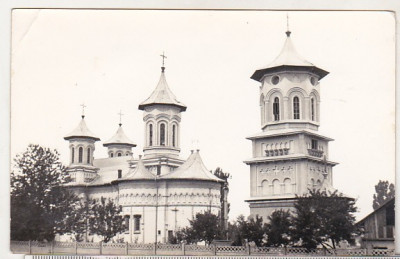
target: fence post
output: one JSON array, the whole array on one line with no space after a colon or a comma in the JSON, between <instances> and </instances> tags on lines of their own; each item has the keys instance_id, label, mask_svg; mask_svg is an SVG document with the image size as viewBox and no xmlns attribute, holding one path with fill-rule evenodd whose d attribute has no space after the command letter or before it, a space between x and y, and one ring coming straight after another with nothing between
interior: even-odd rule
<instances>
[{"instance_id":1,"label":"fence post","mask_svg":"<svg viewBox=\"0 0 400 259\"><path fill-rule=\"evenodd\" d=\"M185 243L183 242L181 243L182 251L182 255L185 255Z\"/></svg>"},{"instance_id":2,"label":"fence post","mask_svg":"<svg viewBox=\"0 0 400 259\"><path fill-rule=\"evenodd\" d=\"M153 251L154 255L158 254L157 253L157 244L155 241Z\"/></svg>"},{"instance_id":3,"label":"fence post","mask_svg":"<svg viewBox=\"0 0 400 259\"><path fill-rule=\"evenodd\" d=\"M251 247L249 243L247 245L247 254L250 255L251 253Z\"/></svg>"},{"instance_id":4,"label":"fence post","mask_svg":"<svg viewBox=\"0 0 400 259\"><path fill-rule=\"evenodd\" d=\"M214 246L214 255L217 255L217 248L216 244L212 245Z\"/></svg>"},{"instance_id":5,"label":"fence post","mask_svg":"<svg viewBox=\"0 0 400 259\"><path fill-rule=\"evenodd\" d=\"M284 254L287 255L287 246L284 246Z\"/></svg>"},{"instance_id":6,"label":"fence post","mask_svg":"<svg viewBox=\"0 0 400 259\"><path fill-rule=\"evenodd\" d=\"M126 255L130 254L128 252L128 242L125 242L126 248Z\"/></svg>"},{"instance_id":7,"label":"fence post","mask_svg":"<svg viewBox=\"0 0 400 259\"><path fill-rule=\"evenodd\" d=\"M103 241L100 241L100 245L99 250L100 255L102 255L103 245Z\"/></svg>"},{"instance_id":8,"label":"fence post","mask_svg":"<svg viewBox=\"0 0 400 259\"><path fill-rule=\"evenodd\" d=\"M32 254L32 247L31 240L27 241L29 242L29 254Z\"/></svg>"},{"instance_id":9,"label":"fence post","mask_svg":"<svg viewBox=\"0 0 400 259\"><path fill-rule=\"evenodd\" d=\"M50 254L54 254L54 240L50 242Z\"/></svg>"},{"instance_id":10,"label":"fence post","mask_svg":"<svg viewBox=\"0 0 400 259\"><path fill-rule=\"evenodd\" d=\"M75 253L77 256L78 252L78 243L79 242L75 241Z\"/></svg>"}]
</instances>

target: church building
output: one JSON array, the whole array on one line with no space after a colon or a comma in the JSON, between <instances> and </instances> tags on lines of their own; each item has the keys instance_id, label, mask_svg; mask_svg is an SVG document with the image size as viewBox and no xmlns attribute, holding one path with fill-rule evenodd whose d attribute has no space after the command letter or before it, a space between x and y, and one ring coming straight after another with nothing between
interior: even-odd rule
<instances>
[{"instance_id":1,"label":"church building","mask_svg":"<svg viewBox=\"0 0 400 259\"><path fill-rule=\"evenodd\" d=\"M308 189L322 189L333 192L332 182L332 169L337 163L330 161L328 144L332 139L320 134L318 130L320 123L320 92L321 88L320 81L329 73L307 61L297 53L292 42L290 30L286 34L286 39L282 51L274 61L267 66L255 71L250 78L260 83L260 93L259 101L261 116L261 132L248 137L252 142L252 158L244 161L250 168L250 197L247 201L250 207L250 214L262 216L265 222L271 213L278 209L293 209L296 197L308 193Z\"/></svg>"},{"instance_id":2,"label":"church building","mask_svg":"<svg viewBox=\"0 0 400 259\"><path fill-rule=\"evenodd\" d=\"M177 230L189 225L189 221L198 213L208 210L217 215L221 213L221 191L225 181L217 177L205 167L198 150L193 150L188 159L180 158L180 138L182 133L180 129L181 115L188 108L177 99L168 86L165 75L165 67L163 66L158 84L149 97L137 107L143 111L143 118L145 130L143 156L134 157L132 149L137 145L125 135L121 122L114 136L102 144L107 149L108 157L104 158L95 158L96 142L101 140L86 126L86 119L83 114L77 128L63 138L69 142L70 156L70 163L67 170L72 179L68 186L84 199L92 199L109 198L122 207L122 212L129 229L117 237L132 243L152 243L156 242L167 243Z\"/></svg>"}]
</instances>

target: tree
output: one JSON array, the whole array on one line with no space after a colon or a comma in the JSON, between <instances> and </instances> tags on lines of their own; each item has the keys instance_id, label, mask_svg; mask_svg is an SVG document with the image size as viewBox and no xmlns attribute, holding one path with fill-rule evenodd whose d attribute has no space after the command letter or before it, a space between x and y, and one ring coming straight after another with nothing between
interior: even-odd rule
<instances>
[{"instance_id":1,"label":"tree","mask_svg":"<svg viewBox=\"0 0 400 259\"><path fill-rule=\"evenodd\" d=\"M90 218L92 211L91 204L86 201L82 200L77 204L76 204L74 208L68 216L64 219L65 221L65 225L69 226L69 228L68 233L72 235L74 237L75 241L80 242L84 241L84 235L88 233L88 219Z\"/></svg>"},{"instance_id":2,"label":"tree","mask_svg":"<svg viewBox=\"0 0 400 259\"><path fill-rule=\"evenodd\" d=\"M65 224L64 220L71 212L79 200L75 195L62 185L69 181L65 168L60 161L58 151L31 144L24 153L17 155L14 161L14 169L11 173L11 239L16 240L37 240L41 241L45 240L49 241L53 240L56 234L62 234L69 232L69 226Z\"/></svg>"},{"instance_id":3,"label":"tree","mask_svg":"<svg viewBox=\"0 0 400 259\"><path fill-rule=\"evenodd\" d=\"M324 191L316 190L310 190L308 194L297 198L295 205L296 212L293 218L293 229L292 234L295 241L301 242L302 246L308 248L315 248L319 245L326 247L331 247L335 249L337 243L343 240L352 241L352 236L356 233L355 220L353 213L357 210L354 199L344 197L336 192L329 194Z\"/></svg>"},{"instance_id":4,"label":"tree","mask_svg":"<svg viewBox=\"0 0 400 259\"><path fill-rule=\"evenodd\" d=\"M227 198L229 191L229 185L228 180L230 176L230 174L228 173L224 173L222 169L219 167L217 167L214 172L213 174L225 182L221 185L220 192L220 196L221 210L220 215L221 225L225 233L226 234L227 234L228 230L228 216L230 209L230 205L227 200ZM225 235L224 235L225 238L227 236Z\"/></svg>"},{"instance_id":5,"label":"tree","mask_svg":"<svg viewBox=\"0 0 400 259\"><path fill-rule=\"evenodd\" d=\"M291 226L292 224L290 211L281 209L275 211L268 217L269 221L266 225L267 245L270 246L275 246L277 247L282 245L286 247L290 243L291 239Z\"/></svg>"},{"instance_id":6,"label":"tree","mask_svg":"<svg viewBox=\"0 0 400 259\"><path fill-rule=\"evenodd\" d=\"M208 244L211 244L213 240L221 239L223 231L222 230L220 218L209 211L205 211L204 213L197 213L193 220L189 220L190 226L182 229L176 234L188 243L192 243L204 241Z\"/></svg>"},{"instance_id":7,"label":"tree","mask_svg":"<svg viewBox=\"0 0 400 259\"><path fill-rule=\"evenodd\" d=\"M91 209L91 214L89 220L89 230L90 234L95 234L103 237L103 241L107 243L115 236L120 233L126 230L128 228L124 224L124 220L121 215L122 207L115 204L112 200L108 199L107 203L105 198L101 197L100 202L96 202L95 200L90 200L89 202Z\"/></svg>"},{"instance_id":8,"label":"tree","mask_svg":"<svg viewBox=\"0 0 400 259\"><path fill-rule=\"evenodd\" d=\"M389 181L384 181L380 180L376 186L375 184L375 189L376 193L373 196L373 209L375 210L377 209L388 200L394 197L395 195L395 188L394 184L387 182Z\"/></svg>"}]
</instances>

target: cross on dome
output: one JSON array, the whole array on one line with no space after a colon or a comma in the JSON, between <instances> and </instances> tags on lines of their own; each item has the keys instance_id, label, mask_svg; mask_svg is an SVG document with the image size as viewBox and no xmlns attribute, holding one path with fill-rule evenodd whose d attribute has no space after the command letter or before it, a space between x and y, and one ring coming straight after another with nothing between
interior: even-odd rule
<instances>
[{"instance_id":1,"label":"cross on dome","mask_svg":"<svg viewBox=\"0 0 400 259\"><path fill-rule=\"evenodd\" d=\"M81 114L82 120L85 116L84 111L85 111L85 107L87 107L83 102L80 106L82 107L82 116Z\"/></svg>"},{"instance_id":2,"label":"cross on dome","mask_svg":"<svg viewBox=\"0 0 400 259\"><path fill-rule=\"evenodd\" d=\"M120 118L119 126L122 126L122 116L124 115L120 109L120 112L118 114Z\"/></svg>"},{"instance_id":3,"label":"cross on dome","mask_svg":"<svg viewBox=\"0 0 400 259\"><path fill-rule=\"evenodd\" d=\"M165 68L165 58L166 60L167 56L165 56L164 50L163 52L160 56L162 57L162 65L161 69L162 67L162 72L164 72Z\"/></svg>"}]
</instances>

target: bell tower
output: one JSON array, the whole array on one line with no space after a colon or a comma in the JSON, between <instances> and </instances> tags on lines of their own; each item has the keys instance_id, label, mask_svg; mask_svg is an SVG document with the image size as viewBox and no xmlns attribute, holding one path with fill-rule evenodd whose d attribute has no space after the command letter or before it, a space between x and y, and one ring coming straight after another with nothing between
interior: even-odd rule
<instances>
[{"instance_id":1,"label":"bell tower","mask_svg":"<svg viewBox=\"0 0 400 259\"><path fill-rule=\"evenodd\" d=\"M164 61L166 56L162 53L163 63L161 69L161 75L158 83L155 89L147 99L139 105L138 109L143 111L143 119L145 126L145 138L143 151L144 155L143 161L146 166L151 166L150 170L159 175L166 174L184 162L179 158L180 148L180 131L181 113L185 111L187 107L177 99L170 89L166 81Z\"/></svg>"},{"instance_id":2,"label":"bell tower","mask_svg":"<svg viewBox=\"0 0 400 259\"><path fill-rule=\"evenodd\" d=\"M333 140L318 133L320 122L320 81L329 73L307 61L298 54L293 45L290 31L288 30L283 48L277 58L266 67L256 70L250 78L260 83L260 97L259 101L261 117L261 132L248 137L252 141L253 151L252 158L245 161L250 167L250 197L247 201L252 215L258 214L266 219L275 209L293 209L296 195L300 196L307 193L309 189L324 189L333 192L332 181L332 167L338 163L329 161L328 143Z\"/></svg>"}]
</instances>

